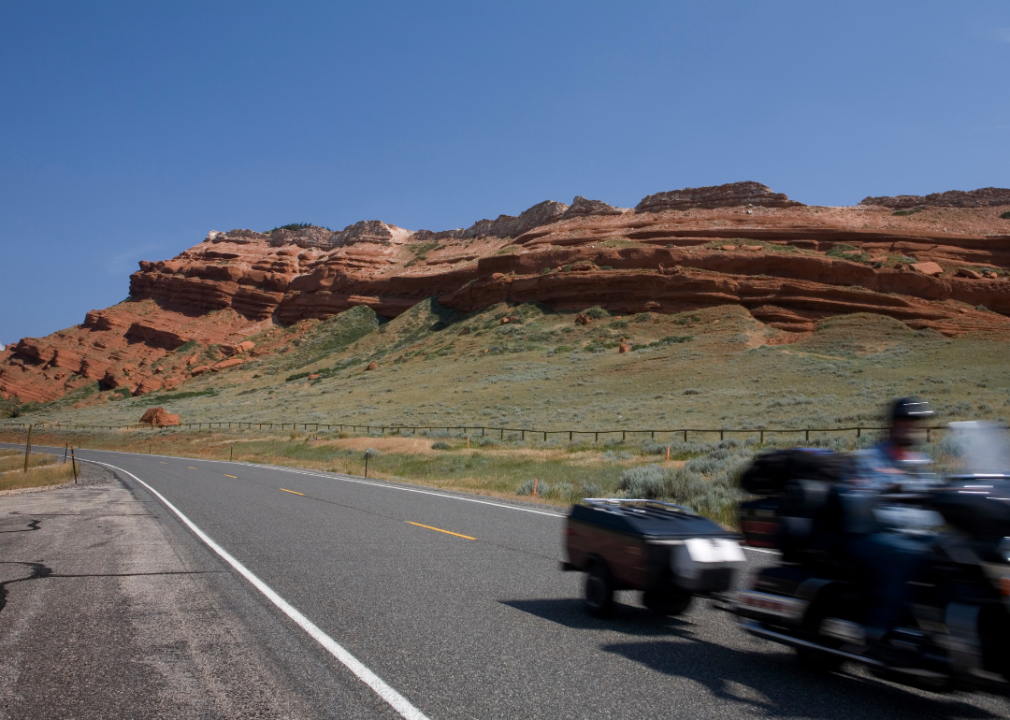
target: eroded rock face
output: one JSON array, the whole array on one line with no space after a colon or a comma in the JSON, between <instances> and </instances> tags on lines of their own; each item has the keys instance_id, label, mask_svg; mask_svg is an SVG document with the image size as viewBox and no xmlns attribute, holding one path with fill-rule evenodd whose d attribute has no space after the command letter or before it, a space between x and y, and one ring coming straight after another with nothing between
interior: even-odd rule
<instances>
[{"instance_id":1,"label":"eroded rock face","mask_svg":"<svg viewBox=\"0 0 1010 720\"><path fill-rule=\"evenodd\" d=\"M363 304L390 318L429 298L461 312L477 311L499 302L540 302L555 309L582 311L597 304L617 313L674 312L735 303L769 326L792 332L810 332L820 319L850 312L876 312L952 336L978 330L1010 334L1010 241L1006 223L991 208L957 207L925 210L896 219L888 207L808 208L753 182L649 195L633 213L577 196L571 206L547 200L520 214L477 223L466 230L414 232L376 220L355 223L335 233L318 226L262 234L251 230L216 231L172 260L144 261L130 279L130 301L87 313L82 324L42 338L25 338L0 353L0 395L25 401L54 399L88 385L130 390L135 395L178 387L191 378L209 373L253 373L257 358L281 347L261 339L272 326L323 318ZM755 205L752 215L740 211L739 204ZM579 314L574 322L591 323L587 315ZM661 212L672 209L692 209L689 213Z\"/></svg>"},{"instance_id":2,"label":"eroded rock face","mask_svg":"<svg viewBox=\"0 0 1010 720\"><path fill-rule=\"evenodd\" d=\"M281 229L272 231L269 235L269 244L278 247L292 245L304 248L328 248L332 246L332 236L336 234L326 228L315 226L295 230L289 230Z\"/></svg>"},{"instance_id":3,"label":"eroded rock face","mask_svg":"<svg viewBox=\"0 0 1010 720\"><path fill-rule=\"evenodd\" d=\"M487 236L503 238L508 237L517 237L529 230L552 222L561 218L569 207L562 203L548 200L534 206L525 211L518 216L500 215L496 220L480 220L463 232L462 238L474 238Z\"/></svg>"},{"instance_id":4,"label":"eroded rock face","mask_svg":"<svg viewBox=\"0 0 1010 720\"><path fill-rule=\"evenodd\" d=\"M573 201L572 205L565 210L561 217L567 219L578 217L594 216L621 215L624 211L599 200L589 200L581 196L576 196Z\"/></svg>"},{"instance_id":5,"label":"eroded rock face","mask_svg":"<svg viewBox=\"0 0 1010 720\"><path fill-rule=\"evenodd\" d=\"M179 414L170 414L162 407L148 409L143 415L140 422L145 424L149 424L155 427L162 427L177 426L181 423Z\"/></svg>"},{"instance_id":6,"label":"eroded rock face","mask_svg":"<svg viewBox=\"0 0 1010 720\"><path fill-rule=\"evenodd\" d=\"M698 188L688 188L649 195L641 201L635 209L639 213L702 208L706 209L749 205L767 207L802 207L802 203L790 200L785 194L775 193L768 187L756 182L746 181L723 185Z\"/></svg>"},{"instance_id":7,"label":"eroded rock face","mask_svg":"<svg viewBox=\"0 0 1010 720\"><path fill-rule=\"evenodd\" d=\"M951 191L930 194L926 196L906 195L891 197L867 197L858 204L866 206L880 206L896 209L931 206L940 207L975 208L1005 206L1010 206L1010 189L990 187L971 191Z\"/></svg>"}]
</instances>

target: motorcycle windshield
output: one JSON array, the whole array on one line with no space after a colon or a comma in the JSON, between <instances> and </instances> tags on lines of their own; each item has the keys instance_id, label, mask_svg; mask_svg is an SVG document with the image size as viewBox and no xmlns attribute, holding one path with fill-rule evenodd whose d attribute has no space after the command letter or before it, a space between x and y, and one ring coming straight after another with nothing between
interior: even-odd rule
<instances>
[{"instance_id":1,"label":"motorcycle windshield","mask_svg":"<svg viewBox=\"0 0 1010 720\"><path fill-rule=\"evenodd\" d=\"M966 421L949 423L950 435L944 442L957 462L958 474L973 475L1010 475L1010 435L1005 427L987 421Z\"/></svg>"}]
</instances>

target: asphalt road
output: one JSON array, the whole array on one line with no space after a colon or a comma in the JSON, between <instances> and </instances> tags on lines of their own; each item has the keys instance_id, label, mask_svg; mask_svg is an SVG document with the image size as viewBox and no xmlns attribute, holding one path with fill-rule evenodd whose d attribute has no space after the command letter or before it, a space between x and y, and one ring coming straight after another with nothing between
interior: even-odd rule
<instances>
[{"instance_id":1,"label":"asphalt road","mask_svg":"<svg viewBox=\"0 0 1010 720\"><path fill-rule=\"evenodd\" d=\"M560 572L562 516L543 508L336 475L244 464L83 450L77 456L124 469L152 487L243 566L428 718L738 718L762 716L851 720L855 718L985 718L1010 716L1008 700L985 695L935 695L876 680L858 672L822 676L805 671L789 650L742 634L730 617L699 603L681 619L659 618L641 607L635 594L623 592L615 619L593 620L581 610L581 574ZM128 478L127 483L139 499L152 499L144 486ZM751 570L772 558L767 554L749 553ZM374 709L374 716L389 716L389 705ZM288 652L276 662L298 664ZM284 619L291 634L305 631Z\"/></svg>"}]
</instances>

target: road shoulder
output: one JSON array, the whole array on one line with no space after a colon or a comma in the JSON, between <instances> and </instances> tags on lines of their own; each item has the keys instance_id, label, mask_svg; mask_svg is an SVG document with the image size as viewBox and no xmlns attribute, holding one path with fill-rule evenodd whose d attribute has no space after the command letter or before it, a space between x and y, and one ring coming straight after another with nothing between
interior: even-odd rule
<instances>
[{"instance_id":1,"label":"road shoulder","mask_svg":"<svg viewBox=\"0 0 1010 720\"><path fill-rule=\"evenodd\" d=\"M153 497L104 471L104 483L0 497L0 717L67 718L148 717L211 718L394 717L388 708L288 623L176 521Z\"/></svg>"}]
</instances>

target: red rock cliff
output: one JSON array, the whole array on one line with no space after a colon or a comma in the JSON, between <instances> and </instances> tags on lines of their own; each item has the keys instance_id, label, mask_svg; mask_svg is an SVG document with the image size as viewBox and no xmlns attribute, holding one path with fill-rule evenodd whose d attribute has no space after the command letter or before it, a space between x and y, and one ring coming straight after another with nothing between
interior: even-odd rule
<instances>
[{"instance_id":1,"label":"red rock cliff","mask_svg":"<svg viewBox=\"0 0 1010 720\"><path fill-rule=\"evenodd\" d=\"M221 345L221 357L251 352L241 341L272 324L326 317L361 303L392 317L430 296L460 311L474 311L500 301L538 301L558 309L580 309L599 304L624 313L643 311L675 312L720 304L739 304L768 325L794 332L809 332L819 319L847 312L876 312L950 335L978 331L1010 331L1010 221L999 216L1010 207L1010 191L994 189L916 197L916 213L893 216L892 208L909 206L903 198L869 198L854 208L807 207L754 182L651 194L632 211L577 197L571 206L548 200L518 215L479 221L467 229L413 232L378 221L362 221L337 232L314 226L297 230L211 232L205 240L171 260L142 263L130 280L130 300L112 308L88 313L83 324L40 339L27 338L0 354L0 394L25 400L51 400L90 381L139 393L178 385L196 372L225 371L239 362L190 364L195 358L174 351L191 341L203 348Z\"/></svg>"}]
</instances>

